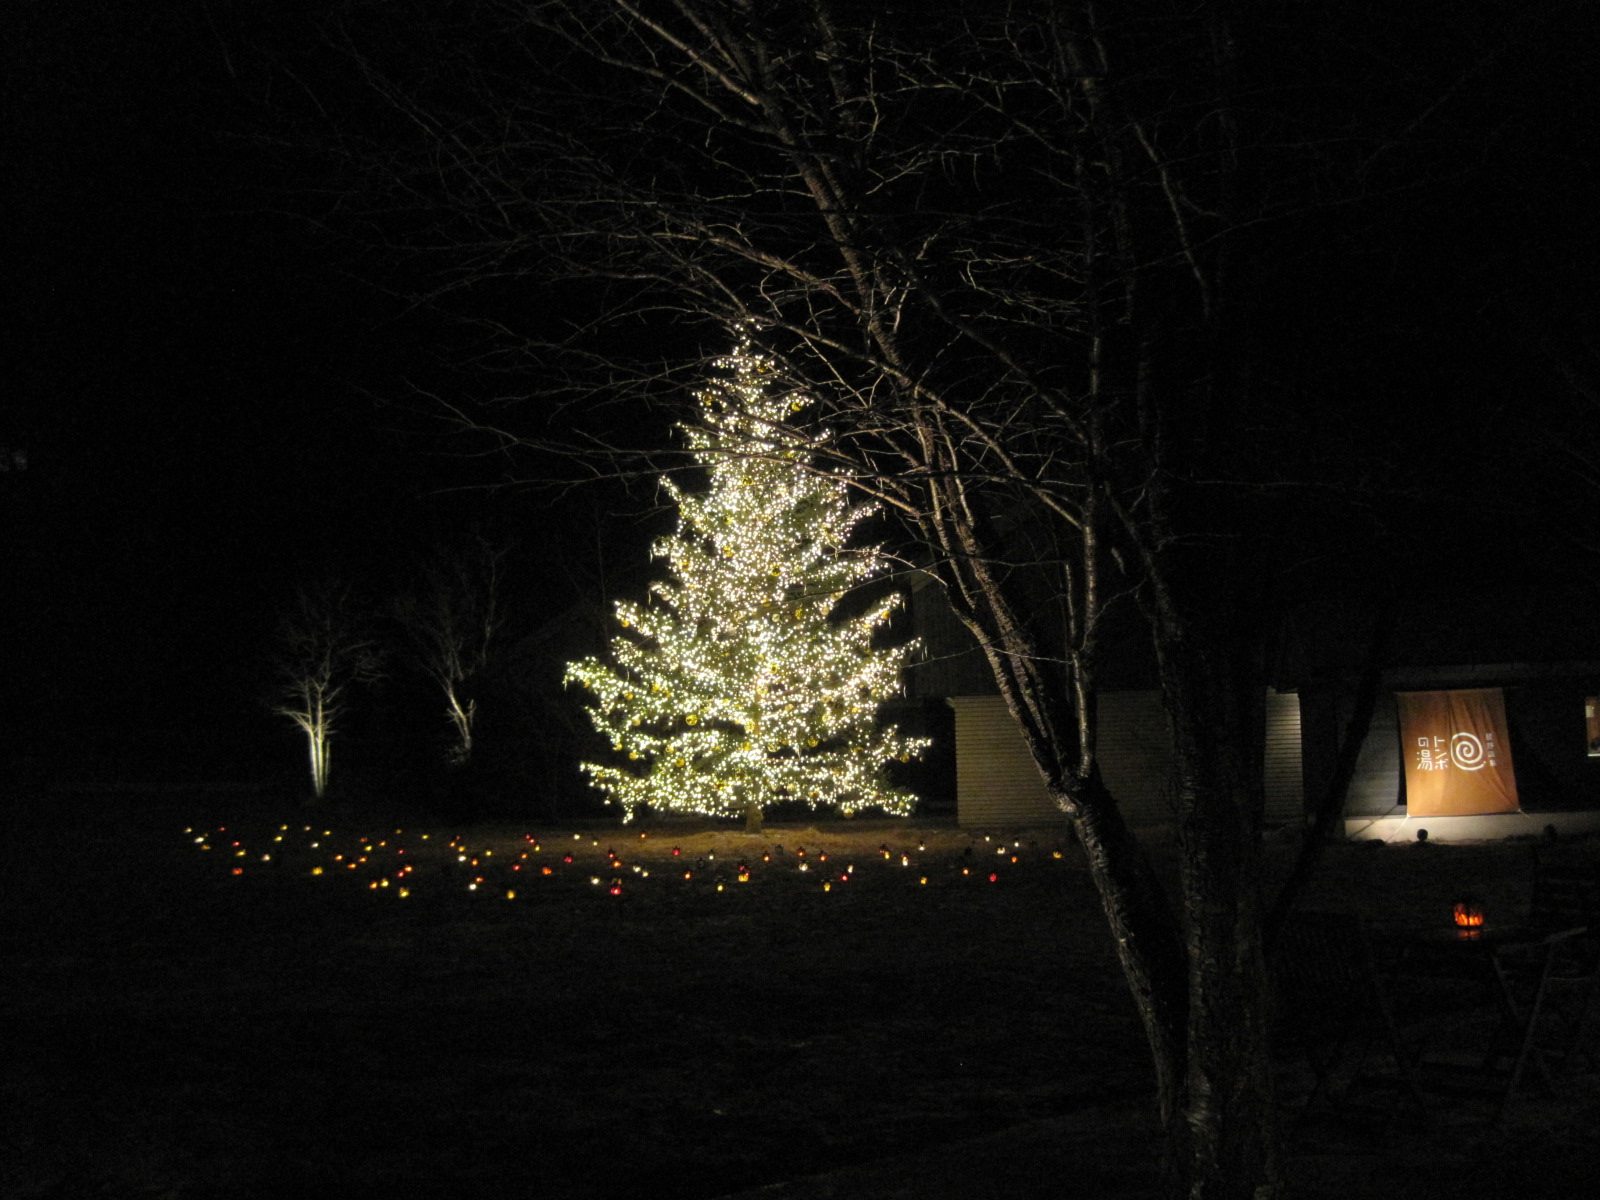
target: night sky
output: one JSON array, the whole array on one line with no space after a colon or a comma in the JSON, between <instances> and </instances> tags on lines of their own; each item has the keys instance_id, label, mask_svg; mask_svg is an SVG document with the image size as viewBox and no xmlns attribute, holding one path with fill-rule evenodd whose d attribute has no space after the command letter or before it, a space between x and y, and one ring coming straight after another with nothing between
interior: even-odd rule
<instances>
[{"instance_id":1,"label":"night sky","mask_svg":"<svg viewBox=\"0 0 1600 1200\"><path fill-rule=\"evenodd\" d=\"M367 281L361 257L307 221L307 194L329 186L303 159L261 141L293 130L308 101L299 79L328 103L356 95L285 5L259 21L228 3L172 0L156 4L34 3L14 7L6 59L7 368L0 408L0 445L26 450L27 469L0 474L6 626L4 756L60 765L126 753L132 773L158 774L176 753L199 757L221 774L250 775L294 744L286 723L265 713L261 652L276 598L292 579L330 570L355 578L380 579L420 525L483 521L524 535L529 558L550 534L549 497L481 486L536 475L537 462L467 454L483 444L455 437L439 413L407 398L407 381L430 382L433 349L449 335ZM1519 321L1577 347L1594 336L1595 292L1593 21L1558 17L1454 99L1456 128L1480 126L1482 156L1457 178L1396 190L1385 240L1358 236L1375 211L1328 216L1327 234L1371 249L1307 276L1305 307L1286 318L1286 358L1306 355L1323 364L1359 414L1400 440L1417 432L1402 416L1412 404L1438 447L1459 442L1476 472L1492 474L1497 415L1553 388ZM1389 63L1366 61L1353 73L1409 70L1398 50Z\"/></svg>"},{"instance_id":2,"label":"night sky","mask_svg":"<svg viewBox=\"0 0 1600 1200\"><path fill-rule=\"evenodd\" d=\"M279 200L305 181L257 141L276 102L209 25L204 4L110 5L28 5L7 64L10 162L7 166L11 367L0 415L0 442L26 450L27 470L2 476L7 606L6 749L73 770L85 759L127 754L133 773L169 770L176 754L197 755L226 771L237 754L259 763L261 730L280 731L261 703L270 690L259 659L277 598L288 582L315 573L368 576L392 558L396 534L445 511L476 517L472 496L434 500L437 489L493 481L500 468L461 461L441 424L404 403L403 379L416 356L399 304L351 278L347 265Z\"/></svg>"}]
</instances>

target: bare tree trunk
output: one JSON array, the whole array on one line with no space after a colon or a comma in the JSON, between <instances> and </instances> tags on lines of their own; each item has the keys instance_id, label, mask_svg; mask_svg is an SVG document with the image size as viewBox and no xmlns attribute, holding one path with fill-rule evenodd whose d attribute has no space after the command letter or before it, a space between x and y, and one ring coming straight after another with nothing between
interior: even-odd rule
<instances>
[{"instance_id":1,"label":"bare tree trunk","mask_svg":"<svg viewBox=\"0 0 1600 1200\"><path fill-rule=\"evenodd\" d=\"M1179 801L1185 817L1182 824L1189 1009L1182 1104L1167 1125L1173 1159L1182 1165L1185 1194L1195 1197L1267 1197L1282 1191L1268 1039L1269 1019L1260 905L1259 770L1235 757L1236 742L1217 725L1231 715L1217 706L1208 711L1198 710L1175 716L1181 739L1194 735L1214 741L1215 753L1189 755Z\"/></svg>"},{"instance_id":2,"label":"bare tree trunk","mask_svg":"<svg viewBox=\"0 0 1600 1200\"><path fill-rule=\"evenodd\" d=\"M1385 608L1373 625L1350 717L1346 724L1333 771L1315 805L1311 825L1304 831L1302 844L1293 867L1275 897L1266 922L1267 945L1270 952L1301 892L1314 874L1328 842L1343 816L1348 791L1375 709L1380 686L1384 655L1395 623L1392 608Z\"/></svg>"},{"instance_id":3,"label":"bare tree trunk","mask_svg":"<svg viewBox=\"0 0 1600 1200\"><path fill-rule=\"evenodd\" d=\"M1166 1118L1172 1194L1212 1200L1264 1200L1284 1194L1269 1042L1270 1020L1261 888L1262 868L1264 689L1257 624L1249 600L1217 586L1217 563L1209 561L1178 564L1182 579L1157 576L1149 611L1157 630L1157 664L1174 743L1188 1006L1181 1102ZM1248 577L1248 569L1235 562L1235 578Z\"/></svg>"},{"instance_id":4,"label":"bare tree trunk","mask_svg":"<svg viewBox=\"0 0 1600 1200\"><path fill-rule=\"evenodd\" d=\"M329 782L331 743L329 732L320 717L306 726L312 785L311 803L321 803L326 797Z\"/></svg>"},{"instance_id":5,"label":"bare tree trunk","mask_svg":"<svg viewBox=\"0 0 1600 1200\"><path fill-rule=\"evenodd\" d=\"M452 684L445 688L448 702L447 714L456 731L456 744L452 750L453 762L460 767L470 762L473 749L473 720L475 716L476 700L469 700L463 707L457 688Z\"/></svg>"},{"instance_id":6,"label":"bare tree trunk","mask_svg":"<svg viewBox=\"0 0 1600 1200\"><path fill-rule=\"evenodd\" d=\"M1073 828L1084 850L1113 939L1121 968L1144 1031L1154 1067L1158 1109L1165 1126L1178 1110L1183 1081L1188 1000L1181 945L1176 935L1177 925L1165 891L1146 852L1128 828L1097 772L1074 796L1058 795L1058 803L1073 816Z\"/></svg>"}]
</instances>

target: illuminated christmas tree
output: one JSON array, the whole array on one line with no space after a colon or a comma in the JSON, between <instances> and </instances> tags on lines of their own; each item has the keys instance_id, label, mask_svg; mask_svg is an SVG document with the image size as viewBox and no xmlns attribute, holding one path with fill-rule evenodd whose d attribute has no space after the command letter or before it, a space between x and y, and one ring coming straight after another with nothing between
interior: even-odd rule
<instances>
[{"instance_id":1,"label":"illuminated christmas tree","mask_svg":"<svg viewBox=\"0 0 1600 1200\"><path fill-rule=\"evenodd\" d=\"M787 421L810 401L778 384L770 363L746 341L717 366L727 374L699 396L704 425L686 430L691 451L709 475L709 489L690 493L663 481L679 508L679 528L653 547L671 577L652 585L646 604L618 603L617 616L624 632L612 641L611 663L594 658L568 665L567 676L592 692L591 718L618 758L582 767L630 820L641 805L663 812L745 817L753 828L767 807L784 802L839 806L846 813L869 807L906 815L915 797L886 784L882 770L891 760L908 761L929 744L877 721L880 705L897 692L914 643L891 648L873 644L901 597L892 593L852 615L839 611L841 597L885 567L880 549L847 544L873 506L852 504L846 484L807 470L817 443Z\"/></svg>"}]
</instances>

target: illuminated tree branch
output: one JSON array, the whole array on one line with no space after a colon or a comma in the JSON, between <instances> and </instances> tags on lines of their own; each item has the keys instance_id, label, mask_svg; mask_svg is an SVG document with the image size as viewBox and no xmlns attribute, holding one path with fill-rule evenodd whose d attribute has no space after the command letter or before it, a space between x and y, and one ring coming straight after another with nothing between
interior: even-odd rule
<instances>
[{"instance_id":1,"label":"illuminated tree branch","mask_svg":"<svg viewBox=\"0 0 1600 1200\"><path fill-rule=\"evenodd\" d=\"M272 664L278 683L279 702L273 711L289 718L307 738L313 801L325 800L331 779L332 741L353 685L377 679L381 659L365 622L346 587L327 581L298 588L280 614Z\"/></svg>"},{"instance_id":2,"label":"illuminated tree branch","mask_svg":"<svg viewBox=\"0 0 1600 1200\"><path fill-rule=\"evenodd\" d=\"M420 569L415 587L395 600L393 614L408 637L410 660L438 687L445 701L445 714L455 735L447 757L454 765L464 765L472 759L478 705L473 686L489 660L491 648L505 621L500 595L506 547L493 545L481 536L461 551L432 554Z\"/></svg>"}]
</instances>

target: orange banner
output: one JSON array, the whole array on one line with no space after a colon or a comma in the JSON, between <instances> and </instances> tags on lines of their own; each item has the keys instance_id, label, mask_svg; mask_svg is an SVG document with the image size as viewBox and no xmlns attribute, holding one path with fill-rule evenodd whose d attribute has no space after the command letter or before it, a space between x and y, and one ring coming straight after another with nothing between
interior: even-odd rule
<instances>
[{"instance_id":1,"label":"orange banner","mask_svg":"<svg viewBox=\"0 0 1600 1200\"><path fill-rule=\"evenodd\" d=\"M1517 811L1519 806L1501 688L1397 693L1400 719L1408 814L1414 816L1469 815Z\"/></svg>"}]
</instances>

